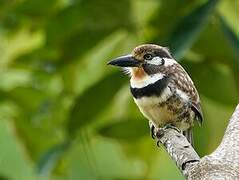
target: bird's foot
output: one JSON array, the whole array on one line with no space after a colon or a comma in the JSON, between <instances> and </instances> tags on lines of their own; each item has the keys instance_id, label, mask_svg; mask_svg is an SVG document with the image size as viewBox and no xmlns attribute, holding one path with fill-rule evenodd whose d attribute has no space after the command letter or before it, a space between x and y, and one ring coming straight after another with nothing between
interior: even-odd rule
<instances>
[{"instance_id":1,"label":"bird's foot","mask_svg":"<svg viewBox=\"0 0 239 180\"><path fill-rule=\"evenodd\" d=\"M164 135L167 129L173 129L180 133L181 133L181 130L176 127L170 123L168 125L167 123L164 127L160 128L155 128L155 132L156 130L155 135L158 139L157 144L158 148L159 147L161 142L160 141L160 140Z\"/></svg>"},{"instance_id":2,"label":"bird's foot","mask_svg":"<svg viewBox=\"0 0 239 180\"><path fill-rule=\"evenodd\" d=\"M156 129L152 121L149 121L150 133L151 136L154 140L156 136L155 129Z\"/></svg>"},{"instance_id":3,"label":"bird's foot","mask_svg":"<svg viewBox=\"0 0 239 180\"><path fill-rule=\"evenodd\" d=\"M181 130L176 127L170 123L166 124L165 126L161 128L157 128L152 121L149 121L150 131L151 136L154 140L156 138L158 139L157 144L158 148L159 147L161 142L160 143L160 138L162 138L165 133L166 130L170 128L171 129L173 129L180 133L181 133Z\"/></svg>"},{"instance_id":4,"label":"bird's foot","mask_svg":"<svg viewBox=\"0 0 239 180\"><path fill-rule=\"evenodd\" d=\"M182 133L180 129L179 129L175 126L170 123L168 125L167 123L164 127L165 131L167 129L173 129L180 133Z\"/></svg>"},{"instance_id":5,"label":"bird's foot","mask_svg":"<svg viewBox=\"0 0 239 180\"><path fill-rule=\"evenodd\" d=\"M181 133L181 130L176 127L170 123L168 125L167 123L164 127L155 129L156 131L155 135L157 138L161 138L164 134L167 129L173 129L180 133Z\"/></svg>"}]
</instances>

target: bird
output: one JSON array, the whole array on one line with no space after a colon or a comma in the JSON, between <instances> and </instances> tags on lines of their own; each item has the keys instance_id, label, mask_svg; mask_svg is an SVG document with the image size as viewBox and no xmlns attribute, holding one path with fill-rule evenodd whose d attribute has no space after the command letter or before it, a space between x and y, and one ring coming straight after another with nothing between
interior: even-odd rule
<instances>
[{"instance_id":1,"label":"bird","mask_svg":"<svg viewBox=\"0 0 239 180\"><path fill-rule=\"evenodd\" d=\"M133 49L133 50L130 54L118 57L108 62L108 65L119 66L127 74L130 76L130 90L133 97L134 101L145 118L149 120L150 131L153 139L157 136L157 132L161 132L164 128L171 127L175 128L183 134L193 146L193 128L195 120L200 125L202 124L203 118L199 94L194 84L189 75L179 63L175 59L170 52L170 50L166 47L154 44L142 44Z\"/></svg>"}]
</instances>

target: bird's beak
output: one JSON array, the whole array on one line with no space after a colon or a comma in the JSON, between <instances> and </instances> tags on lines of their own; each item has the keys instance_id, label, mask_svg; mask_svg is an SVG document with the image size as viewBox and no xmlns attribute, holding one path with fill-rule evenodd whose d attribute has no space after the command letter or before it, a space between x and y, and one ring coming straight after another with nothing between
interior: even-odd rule
<instances>
[{"instance_id":1,"label":"bird's beak","mask_svg":"<svg viewBox=\"0 0 239 180\"><path fill-rule=\"evenodd\" d=\"M112 65L122 67L136 67L140 66L140 61L136 60L132 55L126 55L124 56L119 57L115 59L114 59L107 63L108 65Z\"/></svg>"}]
</instances>

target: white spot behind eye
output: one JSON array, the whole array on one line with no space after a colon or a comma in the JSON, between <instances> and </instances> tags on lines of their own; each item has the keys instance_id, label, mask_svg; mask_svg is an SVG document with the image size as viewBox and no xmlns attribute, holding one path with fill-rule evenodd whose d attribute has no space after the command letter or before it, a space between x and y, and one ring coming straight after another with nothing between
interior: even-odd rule
<instances>
[{"instance_id":1,"label":"white spot behind eye","mask_svg":"<svg viewBox=\"0 0 239 180\"><path fill-rule=\"evenodd\" d=\"M150 64L157 65L161 65L163 61L162 58L161 58L157 56L155 57L151 60L147 62Z\"/></svg>"},{"instance_id":2,"label":"white spot behind eye","mask_svg":"<svg viewBox=\"0 0 239 180\"><path fill-rule=\"evenodd\" d=\"M174 59L170 58L163 58L165 61L164 66L167 66L165 67L170 66L174 64L178 64L177 63Z\"/></svg>"},{"instance_id":3,"label":"white spot behind eye","mask_svg":"<svg viewBox=\"0 0 239 180\"><path fill-rule=\"evenodd\" d=\"M157 56L158 57L155 57L151 60L146 62L150 63L148 64L158 65L162 65L163 63L163 59L164 61L164 66L170 66L177 63L174 59L170 58L161 58Z\"/></svg>"}]
</instances>

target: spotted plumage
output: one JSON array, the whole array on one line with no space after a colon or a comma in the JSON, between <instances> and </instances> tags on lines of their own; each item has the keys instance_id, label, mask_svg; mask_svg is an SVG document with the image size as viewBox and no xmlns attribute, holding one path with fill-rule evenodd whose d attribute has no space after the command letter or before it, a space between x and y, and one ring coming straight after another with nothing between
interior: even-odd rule
<instances>
[{"instance_id":1,"label":"spotted plumage","mask_svg":"<svg viewBox=\"0 0 239 180\"><path fill-rule=\"evenodd\" d=\"M129 55L118 58L110 62L109 64L120 66L127 70L130 76L130 89L135 102L144 116L150 121L150 124L153 129L159 129L169 124L174 126L183 131L188 140L192 143L192 131L193 123L195 119L201 124L203 118L201 108L199 96L197 91L191 79L183 67L174 60L168 49L157 45L149 44L136 47Z\"/></svg>"}]
</instances>

